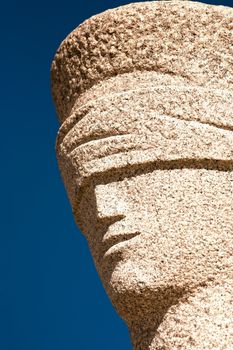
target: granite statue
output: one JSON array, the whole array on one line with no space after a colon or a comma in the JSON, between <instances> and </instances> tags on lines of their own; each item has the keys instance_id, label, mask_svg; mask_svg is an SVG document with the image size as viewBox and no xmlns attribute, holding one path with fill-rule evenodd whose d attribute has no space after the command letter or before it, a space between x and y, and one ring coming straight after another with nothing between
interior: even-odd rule
<instances>
[{"instance_id":1,"label":"granite statue","mask_svg":"<svg viewBox=\"0 0 233 350\"><path fill-rule=\"evenodd\" d=\"M55 56L51 69L53 97L61 124L56 143L57 156L61 172L77 224L87 239L97 270L114 307L127 324L135 350L232 350L233 346L233 61L233 9L229 7L209 5L197 2L172 0L135 3L106 11L85 21L63 41Z\"/></svg>"}]
</instances>

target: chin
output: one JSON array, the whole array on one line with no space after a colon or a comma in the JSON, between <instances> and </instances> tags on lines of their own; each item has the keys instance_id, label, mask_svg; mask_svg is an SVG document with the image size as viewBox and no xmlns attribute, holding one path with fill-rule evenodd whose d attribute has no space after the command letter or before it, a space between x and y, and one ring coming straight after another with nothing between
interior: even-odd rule
<instances>
[{"instance_id":1,"label":"chin","mask_svg":"<svg viewBox=\"0 0 233 350\"><path fill-rule=\"evenodd\" d=\"M158 312L163 314L163 310L161 312L161 304L164 309L168 309L171 305L176 304L180 297L184 295L186 290L186 286L174 279L172 273L165 276L161 275L152 268L150 262L146 267L145 262L140 265L135 263L135 260L120 260L114 267L110 267L111 274L105 275L102 270L101 276L105 289L113 305L122 319L126 321L127 324L138 319L139 321L142 317L154 317Z\"/></svg>"},{"instance_id":2,"label":"chin","mask_svg":"<svg viewBox=\"0 0 233 350\"><path fill-rule=\"evenodd\" d=\"M121 316L126 322L130 322L131 317L137 315L139 317L147 310L154 310L155 314L161 304L166 309L178 302L181 297L195 291L199 287L212 283L219 278L219 273L223 274L224 268L224 261L219 255L222 250L217 249L220 245L210 245L209 242L205 242L205 236L199 237L195 240L196 244L189 239L184 240L184 237L178 236L174 239L170 240L166 240L164 236L160 235L155 241L135 238L127 243L123 243L108 251L100 261L96 265L106 290L113 304ZM229 257L230 251L224 255ZM229 264L229 259L225 261Z\"/></svg>"},{"instance_id":3,"label":"chin","mask_svg":"<svg viewBox=\"0 0 233 350\"><path fill-rule=\"evenodd\" d=\"M119 260L111 264L106 265L100 274L107 291L111 293L127 297L127 295L142 296L151 298L152 294L157 295L168 290L181 290L186 291L195 289L199 286L214 280L216 277L216 268L215 264L208 264L206 260L194 259L196 257L190 257L190 261L179 260L174 257L170 257L170 259L165 259L158 260L138 257L133 259L131 258Z\"/></svg>"}]
</instances>

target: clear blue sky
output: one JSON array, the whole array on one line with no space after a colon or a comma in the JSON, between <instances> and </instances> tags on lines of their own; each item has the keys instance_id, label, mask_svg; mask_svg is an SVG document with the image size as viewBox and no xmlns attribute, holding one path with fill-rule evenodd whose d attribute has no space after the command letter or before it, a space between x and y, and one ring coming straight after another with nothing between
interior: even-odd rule
<instances>
[{"instance_id":1,"label":"clear blue sky","mask_svg":"<svg viewBox=\"0 0 233 350\"><path fill-rule=\"evenodd\" d=\"M1 37L0 41L1 55L1 136L0 140L1 154L1 218L0 241L0 350L96 350L131 350L127 328L114 311L103 289L96 272L84 238L75 226L71 211L57 167L54 146L58 125L50 91L50 64L57 48L66 35L84 20L92 15L130 2L121 0L91 0L41 1L35 2L23 0L13 1L8 0L1 4ZM231 6L233 5L230 0L224 1L208 2Z\"/></svg>"}]
</instances>

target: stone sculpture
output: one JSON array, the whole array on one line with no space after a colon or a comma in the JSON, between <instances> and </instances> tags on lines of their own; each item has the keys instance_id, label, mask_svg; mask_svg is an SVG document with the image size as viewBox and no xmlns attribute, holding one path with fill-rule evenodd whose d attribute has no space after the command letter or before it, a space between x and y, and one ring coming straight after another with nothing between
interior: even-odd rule
<instances>
[{"instance_id":1,"label":"stone sculpture","mask_svg":"<svg viewBox=\"0 0 233 350\"><path fill-rule=\"evenodd\" d=\"M57 155L60 168L77 223L87 238L98 272L115 308L128 325L134 349L141 350L170 349L229 350L233 348L233 171L233 8L186 1L162 1L137 3L110 10L91 18L83 23L63 41L52 64L52 90L61 125L57 140Z\"/></svg>"}]
</instances>

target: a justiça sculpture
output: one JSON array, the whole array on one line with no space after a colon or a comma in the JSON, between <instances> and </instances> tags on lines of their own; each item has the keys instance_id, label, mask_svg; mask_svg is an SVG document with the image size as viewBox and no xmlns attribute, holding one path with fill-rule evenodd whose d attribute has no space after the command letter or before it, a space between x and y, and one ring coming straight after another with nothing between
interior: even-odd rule
<instances>
[{"instance_id":1,"label":"a justi\u00e7a sculpture","mask_svg":"<svg viewBox=\"0 0 233 350\"><path fill-rule=\"evenodd\" d=\"M85 21L63 41L52 64L52 91L61 124L57 140L57 157L76 221L87 239L100 277L115 308L128 325L134 350L140 350L194 350L233 350L233 8L186 1L157 1L132 4L104 12Z\"/></svg>"}]
</instances>

